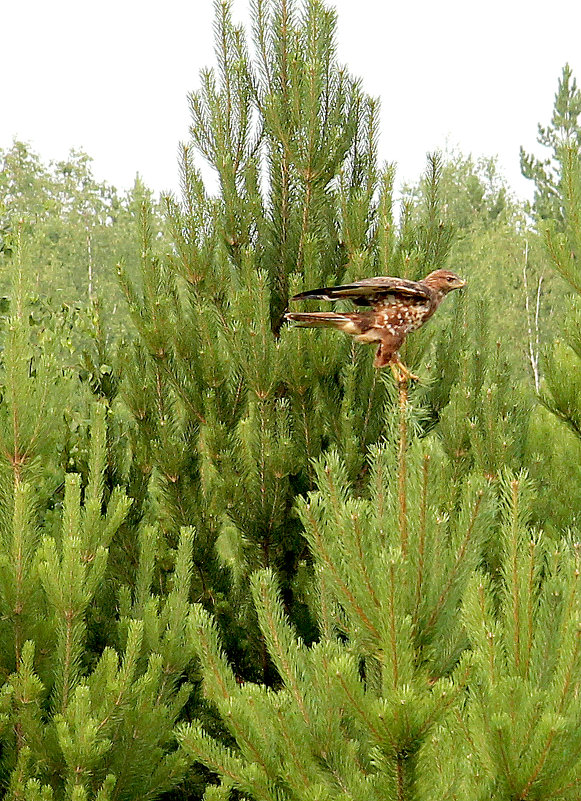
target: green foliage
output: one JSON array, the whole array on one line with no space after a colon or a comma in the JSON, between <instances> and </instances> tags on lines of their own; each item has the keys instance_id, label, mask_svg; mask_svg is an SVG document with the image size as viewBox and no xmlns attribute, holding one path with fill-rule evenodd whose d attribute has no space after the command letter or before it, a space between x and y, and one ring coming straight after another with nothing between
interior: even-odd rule
<instances>
[{"instance_id":1,"label":"green foliage","mask_svg":"<svg viewBox=\"0 0 581 801\"><path fill-rule=\"evenodd\" d=\"M235 266L240 269L245 251L252 245L259 269L266 271L271 295L271 324L278 333L289 296L289 275L296 270L311 270L306 251L320 250L313 278L323 281L341 277L347 258L363 247L369 224L369 204L376 178L376 103L362 93L356 81L337 65L334 40L335 14L319 2L306 3L301 11L295 1L277 3L258 0L254 6L254 60L250 59L242 30L232 24L230 2L216 2L216 50L219 68L202 72L202 88L190 96L193 143L218 173L221 191L221 237ZM359 231L345 230L345 242L338 237L336 203L338 192L343 200L345 222L349 225L356 206L368 219L360 220Z\"/></svg>"},{"instance_id":2,"label":"green foliage","mask_svg":"<svg viewBox=\"0 0 581 801\"><path fill-rule=\"evenodd\" d=\"M70 304L102 297L110 314L117 317L121 299L114 275L114 265L122 259L133 272L138 263L137 238L138 209L143 199L151 200L151 195L138 176L131 191L122 197L110 184L97 182L92 173L90 157L81 151L72 150L66 160L44 164L36 153L25 142L15 141L11 148L0 151L0 290L6 293L11 284L11 258L14 248L13 240L19 231L26 241L29 258L29 288L42 296L48 295L58 304ZM156 231L160 231L160 218L156 217Z\"/></svg>"},{"instance_id":3,"label":"green foliage","mask_svg":"<svg viewBox=\"0 0 581 801\"><path fill-rule=\"evenodd\" d=\"M449 499L435 498L439 453L417 448L410 454L410 476L406 492L410 510L408 546L404 549L398 533L400 499L389 491L389 473L395 480L396 470L389 448L378 450L372 461L371 497L359 500L350 493L345 467L336 456L317 463L319 490L301 505L300 513L315 560L316 580L312 600L317 609L321 638L308 649L286 621L277 581L268 569L253 575L252 588L260 627L280 680L274 692L253 684L238 685L222 653L212 620L200 609L191 633L203 670L205 695L216 705L237 747L234 751L214 742L197 722L181 729L178 738L188 752L219 774L225 788L234 787L257 798L334 797L337 792L370 798L415 797L417 755L434 726L461 701L469 673L468 661L459 658L466 641L455 610L472 568L477 564L491 509L477 482L466 484L455 522L440 518Z\"/></svg>"},{"instance_id":4,"label":"green foliage","mask_svg":"<svg viewBox=\"0 0 581 801\"><path fill-rule=\"evenodd\" d=\"M2 498L7 503L11 503L13 490L21 481L26 480L33 485L35 479L41 477L46 480L39 485L44 493L51 494L62 478L61 472L50 475L52 465L47 457L64 437L62 410L69 404L75 384L71 370L61 369L56 358L57 348L53 338L54 331L36 327L27 299L27 269L30 261L19 230L15 236L13 265L14 269L12 297L6 310L10 314L3 317L4 341L0 378L2 401L0 409L0 482Z\"/></svg>"},{"instance_id":5,"label":"green foliage","mask_svg":"<svg viewBox=\"0 0 581 801\"><path fill-rule=\"evenodd\" d=\"M576 528L581 514L581 498L575 490L581 479L581 442L576 434L545 407L537 406L530 418L524 461L536 487L535 499L533 505L533 522L552 534L558 540L566 529Z\"/></svg>"},{"instance_id":6,"label":"green foliage","mask_svg":"<svg viewBox=\"0 0 581 801\"><path fill-rule=\"evenodd\" d=\"M531 391L522 383L516 386L501 342L494 342L490 328L489 304L482 298L471 298L458 305L453 325L443 331L439 339L434 369L435 385L428 390L427 397L438 420L437 430L446 453L453 462L457 481L474 467L492 480L498 477L502 468L509 466L516 470L522 465L528 436L528 421L532 405ZM460 330L465 335L458 337Z\"/></svg>"},{"instance_id":7,"label":"green foliage","mask_svg":"<svg viewBox=\"0 0 581 801\"><path fill-rule=\"evenodd\" d=\"M254 249L234 252L231 231L212 241L215 275L223 277L218 297L212 281L196 278L196 294L213 297L216 340L223 338L246 402L241 402L233 448L224 423L203 434L204 476L213 481L230 519L218 542L239 582L249 574L254 608L271 670L258 677L241 674L229 640L201 606L190 633L202 667L204 693L221 717L228 734L217 740L200 718L179 730L185 750L219 776L221 784L210 793L224 798L234 790L255 798L333 797L430 798L518 798L573 796L577 768L575 699L566 682L577 671L576 621L556 631L548 610L557 580L563 593L573 592L575 557L569 543L558 547L564 562L546 566L551 547L529 527L529 516L543 514L518 469L538 442L538 421L529 420L533 394L524 381L532 347L551 337L546 329L534 339L521 278L543 283L538 241L497 175L494 163L446 162L435 156L417 192L409 195L398 227L391 212L392 171L370 178L370 195L343 191L344 172L327 188L328 201L338 185L341 244L350 254L344 273L321 270L321 225L311 233L313 262L306 247L296 249L297 278L274 280L259 228L243 235ZM442 264L451 253L451 226L442 219L443 198L462 235L451 257L475 289L472 297L448 312L453 322L438 338L428 330L408 343L406 363L426 362L427 385L396 401L390 380L361 381L359 354L350 354L344 342L331 354L317 349L328 333L312 332L299 351L287 349L291 332L279 331L276 314L281 295L332 278L349 280L372 266L374 274L403 274L414 278ZM271 529L279 524L271 500L297 488L302 490L295 503L311 556L299 555L295 582L288 582L288 560L269 560L258 545L254 520L264 529L264 500ZM294 21L291 4L273 4L274 29L284 46ZM301 628L296 601L304 600L317 627L317 637ZM257 153L273 122L257 103ZM511 756L503 757L504 733L488 716L490 708L505 716ZM256 42L264 44L268 4L257 4ZM205 107L230 108L225 73L223 94L210 97ZM529 344L529 351L502 350L511 333ZM287 545L295 521L286 512L280 518ZM539 308L552 308L558 284L539 299ZM368 400L365 428L375 432L372 440L361 439L360 421ZM197 127L216 131L216 117L197 117ZM535 471L541 485L550 475L535 453ZM284 155L300 160L282 139L280 174L285 175ZM259 200L276 198L273 177ZM270 340L265 321L268 308L276 339ZM522 693L527 697L513 713L505 711ZM485 262L504 251L494 273ZM221 226L222 209L206 207ZM240 107L250 102L251 90L238 96ZM317 461L300 466L304 450ZM261 226L269 217L270 206L262 205ZM292 115L279 128L294 132ZM478 258L463 262L477 242ZM253 218L232 210L228 220ZM238 293L230 301L228 285L233 280ZM327 414L327 398L341 414ZM227 4L219 28L226 31ZM561 658L560 635L568 642ZM230 269L223 265L224 241ZM317 448L312 432L322 432ZM300 53L292 67L300 71Z\"/></svg>"}]
</instances>

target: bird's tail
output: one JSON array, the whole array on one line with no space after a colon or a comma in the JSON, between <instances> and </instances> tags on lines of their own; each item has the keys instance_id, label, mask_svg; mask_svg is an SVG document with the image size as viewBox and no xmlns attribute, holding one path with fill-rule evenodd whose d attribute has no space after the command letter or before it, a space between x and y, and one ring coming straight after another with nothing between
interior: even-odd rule
<instances>
[{"instance_id":1,"label":"bird's tail","mask_svg":"<svg viewBox=\"0 0 581 801\"><path fill-rule=\"evenodd\" d=\"M342 314L330 312L289 313L285 313L285 319L294 323L300 327L328 327L343 330L347 329L353 326L352 318L347 314Z\"/></svg>"}]
</instances>

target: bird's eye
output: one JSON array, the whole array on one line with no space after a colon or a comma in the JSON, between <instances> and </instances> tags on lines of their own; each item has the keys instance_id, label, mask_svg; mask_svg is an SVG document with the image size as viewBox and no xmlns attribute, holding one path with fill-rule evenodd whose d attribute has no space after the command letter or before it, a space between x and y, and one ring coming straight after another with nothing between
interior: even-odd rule
<instances>
[{"instance_id":1,"label":"bird's eye","mask_svg":"<svg viewBox=\"0 0 581 801\"><path fill-rule=\"evenodd\" d=\"M450 282L455 280L453 276L447 276L447 280Z\"/></svg>"}]
</instances>

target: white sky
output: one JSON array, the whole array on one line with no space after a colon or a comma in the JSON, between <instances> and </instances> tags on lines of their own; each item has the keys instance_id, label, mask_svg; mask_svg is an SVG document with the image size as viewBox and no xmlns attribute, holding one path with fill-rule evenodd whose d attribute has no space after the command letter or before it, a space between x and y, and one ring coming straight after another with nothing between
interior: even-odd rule
<instances>
[{"instance_id":1,"label":"white sky","mask_svg":"<svg viewBox=\"0 0 581 801\"><path fill-rule=\"evenodd\" d=\"M125 189L131 185L137 171L155 191L178 189L176 146L188 136L187 92L198 86L198 69L213 63L212 0L100 0L94 4L77 0L4 0L0 16L0 147L8 147L15 136L30 142L43 158L64 158L71 147L80 147L93 157L95 175ZM581 84L581 3L577 0L491 0L476 2L469 0L334 0L339 19L338 38L339 59L362 80L364 89L382 101L380 157L398 162L399 180L416 180L424 166L426 153L448 142L475 156L498 154L503 170L518 195L529 194L529 185L519 174L518 145L535 148L537 122L548 123L561 68L567 60ZM247 16L247 0L234 0L235 19L242 22Z\"/></svg>"}]
</instances>

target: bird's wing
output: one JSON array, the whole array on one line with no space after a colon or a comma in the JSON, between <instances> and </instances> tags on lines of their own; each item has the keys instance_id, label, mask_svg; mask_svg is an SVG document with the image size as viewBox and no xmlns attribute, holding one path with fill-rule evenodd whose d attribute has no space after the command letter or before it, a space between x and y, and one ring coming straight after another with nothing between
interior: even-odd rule
<instances>
[{"instance_id":1,"label":"bird's wing","mask_svg":"<svg viewBox=\"0 0 581 801\"><path fill-rule=\"evenodd\" d=\"M300 293L292 298L292 300L306 299L318 299L332 301L343 299L348 299L359 305L383 305L397 302L401 300L423 302L431 300L429 290L423 284L405 279L386 276L381 276L361 280L347 285L321 288Z\"/></svg>"}]
</instances>

